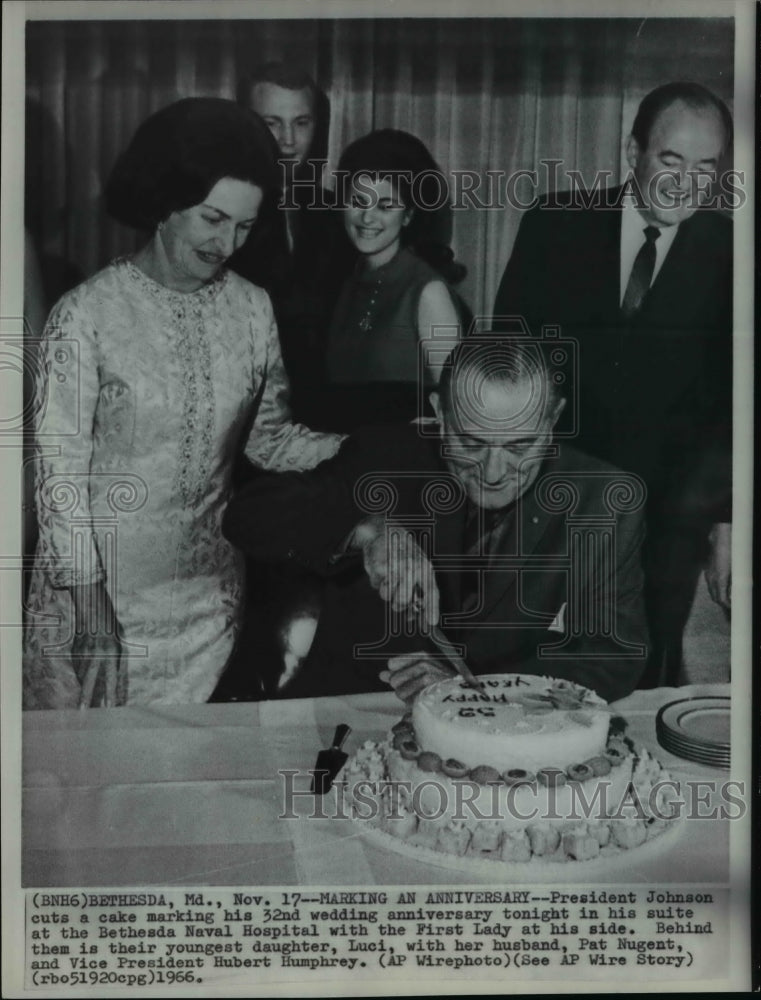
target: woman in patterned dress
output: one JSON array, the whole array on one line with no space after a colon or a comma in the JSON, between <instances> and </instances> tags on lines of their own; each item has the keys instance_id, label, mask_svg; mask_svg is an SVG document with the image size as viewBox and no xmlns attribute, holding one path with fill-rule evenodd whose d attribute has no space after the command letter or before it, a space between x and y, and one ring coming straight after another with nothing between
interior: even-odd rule
<instances>
[{"instance_id":1,"label":"woman in patterned dress","mask_svg":"<svg viewBox=\"0 0 761 1000\"><path fill-rule=\"evenodd\" d=\"M243 579L241 557L221 535L221 516L229 495L233 462L242 449L254 465L273 470L310 468L336 451L341 438L312 432L289 419L287 383L270 302L265 292L225 268L225 262L277 199L277 149L267 128L253 113L222 99L190 98L160 110L142 124L113 169L106 188L106 206L117 220L150 233L149 241L131 257L119 258L61 298L47 321L39 363L36 501L40 531L28 600L24 662L24 702L26 709L207 701L225 667L237 632Z\"/></svg>"}]
</instances>

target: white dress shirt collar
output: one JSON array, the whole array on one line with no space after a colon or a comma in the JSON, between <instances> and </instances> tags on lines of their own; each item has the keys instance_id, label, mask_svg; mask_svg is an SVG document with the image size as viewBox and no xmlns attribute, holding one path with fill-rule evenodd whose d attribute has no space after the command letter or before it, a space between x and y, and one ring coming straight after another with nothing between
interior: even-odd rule
<instances>
[{"instance_id":1,"label":"white dress shirt collar","mask_svg":"<svg viewBox=\"0 0 761 1000\"><path fill-rule=\"evenodd\" d=\"M621 222L620 255L620 274L619 303L622 303L635 259L646 239L644 229L650 224L643 217L628 197L623 204ZM656 252L656 260L653 277L654 282L672 245L679 227L675 225L659 227L661 234L655 242Z\"/></svg>"}]
</instances>

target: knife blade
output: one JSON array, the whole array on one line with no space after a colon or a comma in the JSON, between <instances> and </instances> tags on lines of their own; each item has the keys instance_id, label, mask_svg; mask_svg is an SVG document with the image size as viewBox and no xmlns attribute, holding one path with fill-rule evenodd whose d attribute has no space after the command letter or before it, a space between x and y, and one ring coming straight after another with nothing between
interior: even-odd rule
<instances>
[{"instance_id":1,"label":"knife blade","mask_svg":"<svg viewBox=\"0 0 761 1000\"><path fill-rule=\"evenodd\" d=\"M455 646L446 637L438 625L430 626L428 634L431 640L438 650L449 662L468 685L479 690L483 690L483 682L476 678Z\"/></svg>"},{"instance_id":2,"label":"knife blade","mask_svg":"<svg viewBox=\"0 0 761 1000\"><path fill-rule=\"evenodd\" d=\"M482 691L485 686L474 675L457 649L447 638L439 626L433 625L424 630L438 650L448 661L469 686ZM419 615L423 605L423 590L419 583L414 583L411 607L412 612Z\"/></svg>"},{"instance_id":3,"label":"knife blade","mask_svg":"<svg viewBox=\"0 0 761 1000\"><path fill-rule=\"evenodd\" d=\"M348 758L348 754L341 749L351 730L350 726L346 724L339 724L336 728L331 747L319 751L316 763L312 773L312 783L311 790L313 794L322 795L328 792L332 785L334 780Z\"/></svg>"}]
</instances>

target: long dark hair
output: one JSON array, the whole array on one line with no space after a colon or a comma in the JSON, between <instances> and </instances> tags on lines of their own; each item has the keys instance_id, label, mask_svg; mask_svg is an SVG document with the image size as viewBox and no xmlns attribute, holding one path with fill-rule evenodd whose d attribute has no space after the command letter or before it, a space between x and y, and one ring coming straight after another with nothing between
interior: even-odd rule
<instances>
[{"instance_id":1,"label":"long dark hair","mask_svg":"<svg viewBox=\"0 0 761 1000\"><path fill-rule=\"evenodd\" d=\"M465 278L466 268L455 260L449 241L451 237L451 207L448 199L449 189L446 177L423 142L412 134L397 129L379 129L356 140L346 147L338 163L338 188L345 204L352 178L361 174L389 178L405 207L412 210L412 219L402 231L402 243L437 270L448 283L455 284Z\"/></svg>"}]
</instances>

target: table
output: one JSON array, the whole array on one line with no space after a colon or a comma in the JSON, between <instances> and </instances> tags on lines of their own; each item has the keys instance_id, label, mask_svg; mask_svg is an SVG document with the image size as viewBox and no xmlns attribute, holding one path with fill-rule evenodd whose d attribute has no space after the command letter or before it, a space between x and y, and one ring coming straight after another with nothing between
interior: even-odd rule
<instances>
[{"instance_id":1,"label":"table","mask_svg":"<svg viewBox=\"0 0 761 1000\"><path fill-rule=\"evenodd\" d=\"M25 713L23 731L24 784L22 886L382 885L494 883L494 876L480 878L412 860L369 843L353 821L332 819L282 820L284 783L277 771L288 768L305 774L314 765L317 750L329 745L337 722L348 722L353 731L346 749L355 750L366 738L380 738L401 714L402 705L392 693L316 699L224 704ZM676 845L638 862L635 852L593 879L601 883L724 882L728 880L728 821L704 819L686 822ZM725 779L727 772L674 757L656 743L655 718L658 707L682 696L729 694L729 686L712 684L636 692L613 707L629 720L629 736L655 753L677 779ZM563 867L563 882L590 879L568 864Z\"/></svg>"}]
</instances>

